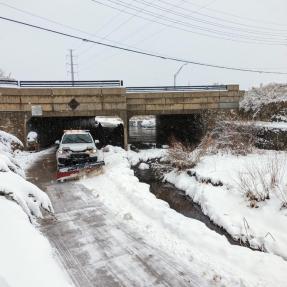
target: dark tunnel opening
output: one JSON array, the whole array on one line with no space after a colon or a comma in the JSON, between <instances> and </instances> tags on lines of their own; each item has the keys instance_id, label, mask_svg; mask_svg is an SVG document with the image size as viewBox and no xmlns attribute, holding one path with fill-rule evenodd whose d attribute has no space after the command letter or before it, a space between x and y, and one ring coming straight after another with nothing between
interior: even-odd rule
<instances>
[{"instance_id":1,"label":"dark tunnel opening","mask_svg":"<svg viewBox=\"0 0 287 287\"><path fill-rule=\"evenodd\" d=\"M64 130L78 129L85 130L89 130L94 139L97 139L101 142L97 145L100 148L108 144L110 144L123 147L123 139L124 129L122 124L116 125L112 127L104 127L99 123L95 122L95 117L32 117L27 123L27 133L34 130L38 135L38 143L41 148L45 148L50 146L54 144L56 140L60 140L63 134Z\"/></svg>"},{"instance_id":2,"label":"dark tunnel opening","mask_svg":"<svg viewBox=\"0 0 287 287\"><path fill-rule=\"evenodd\" d=\"M178 115L161 115L157 116L157 134L156 138L157 144L163 145L164 144L170 144L173 138L181 142L186 145L198 145L205 133L204 128L204 120L202 114L196 114Z\"/></svg>"}]
</instances>

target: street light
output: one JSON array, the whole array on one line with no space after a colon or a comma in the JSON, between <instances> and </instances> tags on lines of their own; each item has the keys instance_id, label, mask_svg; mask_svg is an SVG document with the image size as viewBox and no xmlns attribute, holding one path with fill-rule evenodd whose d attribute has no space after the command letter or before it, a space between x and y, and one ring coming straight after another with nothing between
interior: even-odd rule
<instances>
[{"instance_id":1,"label":"street light","mask_svg":"<svg viewBox=\"0 0 287 287\"><path fill-rule=\"evenodd\" d=\"M174 87L176 87L176 79L178 75L185 65L186 67L186 65L190 63L185 62L187 63L182 64L175 74L174 75Z\"/></svg>"}]
</instances>

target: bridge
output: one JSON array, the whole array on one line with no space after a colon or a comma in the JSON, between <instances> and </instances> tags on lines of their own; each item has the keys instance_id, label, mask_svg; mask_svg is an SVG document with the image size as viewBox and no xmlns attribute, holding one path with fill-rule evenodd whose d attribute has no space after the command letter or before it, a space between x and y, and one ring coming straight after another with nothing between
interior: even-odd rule
<instances>
[{"instance_id":1,"label":"bridge","mask_svg":"<svg viewBox=\"0 0 287 287\"><path fill-rule=\"evenodd\" d=\"M204 110L223 110L238 109L240 99L243 95L245 91L240 90L238 85L191 86L167 87L124 87L122 81L78 81L74 82L62 81L54 82L44 81L40 82L26 81L0 81L0 129L13 133L17 136L24 142L27 134L27 123L34 118L41 118L44 124L46 119L51 118L64 119L64 118L104 116L116 116L121 118L124 123L124 145L127 146L128 142L128 122L131 117L139 115L186 115L198 113Z\"/></svg>"}]
</instances>

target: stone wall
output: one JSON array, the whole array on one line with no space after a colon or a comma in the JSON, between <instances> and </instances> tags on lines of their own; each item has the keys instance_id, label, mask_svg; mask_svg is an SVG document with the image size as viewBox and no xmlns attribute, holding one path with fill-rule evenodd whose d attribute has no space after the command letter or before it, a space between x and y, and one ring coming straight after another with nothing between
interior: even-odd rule
<instances>
[{"instance_id":1,"label":"stone wall","mask_svg":"<svg viewBox=\"0 0 287 287\"><path fill-rule=\"evenodd\" d=\"M16 136L17 137L25 144L26 138L26 122L30 116L26 113L22 112L1 112L0 115L0 130L10 133Z\"/></svg>"}]
</instances>

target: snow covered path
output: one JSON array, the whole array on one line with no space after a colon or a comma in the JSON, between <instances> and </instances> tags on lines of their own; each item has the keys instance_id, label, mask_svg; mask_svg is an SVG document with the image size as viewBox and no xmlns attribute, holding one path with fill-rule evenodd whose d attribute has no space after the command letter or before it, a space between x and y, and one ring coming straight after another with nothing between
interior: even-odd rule
<instances>
[{"instance_id":1,"label":"snow covered path","mask_svg":"<svg viewBox=\"0 0 287 287\"><path fill-rule=\"evenodd\" d=\"M92 192L81 185L73 183L66 183L48 186L47 192L53 203L57 220L48 220L43 225L42 231L56 248L63 264L66 268L76 286L84 287L89 286L177 286L201 286L196 284L197 280L193 276L191 272L176 262L167 254L162 251L150 246L138 235L122 224L118 224L114 214L108 213L106 209L100 201L94 196Z\"/></svg>"},{"instance_id":2,"label":"snow covered path","mask_svg":"<svg viewBox=\"0 0 287 287\"><path fill-rule=\"evenodd\" d=\"M193 274L189 268L170 255L163 251L151 246L121 221L117 221L117 214L110 213L92 191L75 181L58 184L50 181L55 171L53 150L50 154L45 154L32 168L28 173L29 178L46 190L52 202L55 212L55 218L49 218L43 221L41 230L55 248L60 260L70 276L75 286L87 287L94 286L104 287L129 286L206 286ZM38 175L33 179L33 174Z\"/></svg>"}]
</instances>

